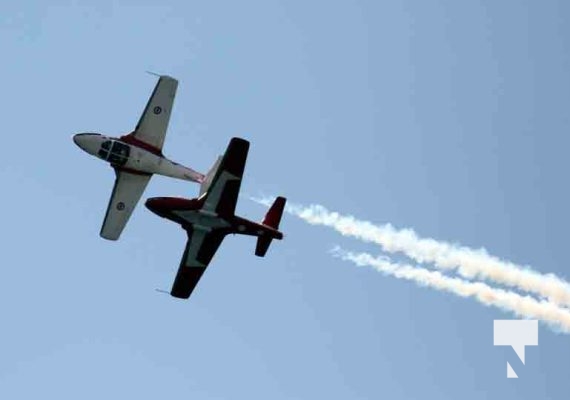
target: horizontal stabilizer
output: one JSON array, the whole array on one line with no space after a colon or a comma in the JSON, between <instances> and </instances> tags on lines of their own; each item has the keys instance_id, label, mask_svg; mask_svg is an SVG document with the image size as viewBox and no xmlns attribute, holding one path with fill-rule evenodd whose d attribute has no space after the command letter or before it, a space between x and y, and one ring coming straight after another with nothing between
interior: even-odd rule
<instances>
[{"instance_id":1,"label":"horizontal stabilizer","mask_svg":"<svg viewBox=\"0 0 570 400\"><path fill-rule=\"evenodd\" d=\"M263 236L265 237L259 237L257 241L255 252L255 255L260 257L264 257L273 239L272 238L268 236Z\"/></svg>"}]
</instances>

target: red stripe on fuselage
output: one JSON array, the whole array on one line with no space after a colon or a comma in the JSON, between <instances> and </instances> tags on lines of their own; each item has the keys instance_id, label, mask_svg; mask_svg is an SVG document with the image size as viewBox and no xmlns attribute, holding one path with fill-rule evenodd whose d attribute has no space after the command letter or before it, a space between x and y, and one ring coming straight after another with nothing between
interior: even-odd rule
<instances>
[{"instance_id":1,"label":"red stripe on fuselage","mask_svg":"<svg viewBox=\"0 0 570 400\"><path fill-rule=\"evenodd\" d=\"M158 148L138 139L134 136L134 132L130 134L126 135L119 138L123 142L143 149L149 151L149 152L161 157L165 157L164 156L161 150L161 149Z\"/></svg>"}]
</instances>

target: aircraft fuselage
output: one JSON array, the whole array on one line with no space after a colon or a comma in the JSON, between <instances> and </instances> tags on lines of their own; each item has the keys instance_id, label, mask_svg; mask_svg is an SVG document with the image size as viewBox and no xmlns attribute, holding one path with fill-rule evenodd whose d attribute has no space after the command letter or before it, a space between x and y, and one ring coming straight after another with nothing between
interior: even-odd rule
<instances>
[{"instance_id":1,"label":"aircraft fuselage","mask_svg":"<svg viewBox=\"0 0 570 400\"><path fill-rule=\"evenodd\" d=\"M268 226L234 215L220 215L208 210L203 209L203 202L202 198L194 199L189 199L169 197L155 197L147 200L145 206L150 210L156 214L179 224L185 229L189 227L206 231L218 230L226 234L240 234L254 236L265 236L277 239L282 239L282 233Z\"/></svg>"},{"instance_id":2,"label":"aircraft fuselage","mask_svg":"<svg viewBox=\"0 0 570 400\"><path fill-rule=\"evenodd\" d=\"M167 159L160 150L139 141L129 135L118 138L103 135L95 133L81 133L73 136L73 139L77 146L86 152L98 158L110 163L113 168L134 173L145 174L156 174L189 181L201 181L203 176L184 166Z\"/></svg>"}]
</instances>

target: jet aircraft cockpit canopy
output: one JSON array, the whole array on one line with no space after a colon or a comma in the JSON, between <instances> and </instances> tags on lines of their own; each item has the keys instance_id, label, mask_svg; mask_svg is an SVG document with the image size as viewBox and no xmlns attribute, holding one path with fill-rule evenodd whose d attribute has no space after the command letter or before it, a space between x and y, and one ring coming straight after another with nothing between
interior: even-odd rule
<instances>
[{"instance_id":1,"label":"jet aircraft cockpit canopy","mask_svg":"<svg viewBox=\"0 0 570 400\"><path fill-rule=\"evenodd\" d=\"M99 157L106 160L108 156L108 152L110 148L111 144L111 141L109 140L104 142L103 142L100 149L99 148L98 155Z\"/></svg>"},{"instance_id":2,"label":"jet aircraft cockpit canopy","mask_svg":"<svg viewBox=\"0 0 570 400\"><path fill-rule=\"evenodd\" d=\"M123 166L127 162L130 152L130 146L119 141L106 140L108 141L103 142L98 152L98 156L114 165Z\"/></svg>"}]
</instances>

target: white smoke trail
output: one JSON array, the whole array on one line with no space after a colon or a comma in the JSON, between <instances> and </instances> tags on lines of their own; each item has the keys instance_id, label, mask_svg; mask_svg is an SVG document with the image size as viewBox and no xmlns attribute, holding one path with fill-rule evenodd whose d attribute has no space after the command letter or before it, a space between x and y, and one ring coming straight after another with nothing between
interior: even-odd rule
<instances>
[{"instance_id":1,"label":"white smoke trail","mask_svg":"<svg viewBox=\"0 0 570 400\"><path fill-rule=\"evenodd\" d=\"M498 288L494 288L480 282L469 282L459 278L448 277L437 271L432 271L422 268L401 264L393 263L387 258L376 258L366 253L353 253L337 247L331 251L333 255L346 261L350 261L360 266L369 266L387 275L415 282L420 285L451 293L466 298L470 297L487 306L493 306L513 313L520 317L540 320L546 323L556 331L570 333L570 311L547 301L540 301L531 296L525 296Z\"/></svg>"},{"instance_id":2,"label":"white smoke trail","mask_svg":"<svg viewBox=\"0 0 570 400\"><path fill-rule=\"evenodd\" d=\"M320 205L311 205L306 207L294 204L286 206L287 212L300 218L312 225L321 225L330 227L345 236L351 236L367 242L379 244L385 252L392 253L401 252L419 263L431 262L436 268L444 270L455 270L462 276L469 279L477 278L485 279L544 297L559 305L570 306L570 284L553 274L540 274L529 267L517 265L490 255L484 249L476 250L462 246L432 239L420 238L412 229L396 229L390 224L376 225L370 222L356 219L352 216L342 215L336 212L332 212ZM268 205L272 204L272 198L252 198L250 199L261 204Z\"/></svg>"}]
</instances>

